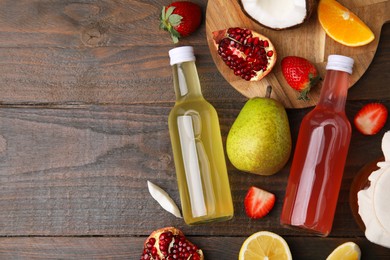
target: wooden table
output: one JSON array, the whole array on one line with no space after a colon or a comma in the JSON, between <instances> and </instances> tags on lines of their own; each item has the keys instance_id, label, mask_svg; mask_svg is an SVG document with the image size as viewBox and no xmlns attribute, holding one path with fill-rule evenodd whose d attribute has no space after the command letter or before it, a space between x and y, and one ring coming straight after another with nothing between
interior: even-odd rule
<instances>
[{"instance_id":1,"label":"wooden table","mask_svg":"<svg viewBox=\"0 0 390 260\"><path fill-rule=\"evenodd\" d=\"M150 180L165 189L179 205L179 199L167 123L168 114L174 103L172 80L167 51L173 47L167 34L157 28L161 6L170 1L135 1L3 0L0 5L0 259L139 259L145 238L155 229L167 226L176 226L204 250L206 259L236 259L242 243L250 234L264 229L281 234L288 243L295 259L324 259L338 245L347 241L354 241L361 247L363 259L390 259L390 250L370 243L353 219L349 204L349 191L353 178L362 166L381 155L380 143L385 129L390 130L390 119L379 134L371 137L360 135L354 127L333 229L329 237L323 238L285 229L278 223L291 160L280 173L268 178L240 172L227 162L235 208L235 218L228 222L191 227L161 209L148 193L146 181ZM180 43L196 46L197 64L204 95L216 108L219 114L224 143L230 127L246 100L225 81L214 65L206 42L205 27L203 23L201 29ZM390 110L390 25L383 26L378 50L368 72L350 89L346 110L350 121L363 104L373 101L383 102ZM266 218L259 220L249 220L244 211L243 200L247 190L253 184L277 194L276 206ZM288 109L294 144L301 119L311 109ZM199 4L206 10L207 0L198 0Z\"/></svg>"}]
</instances>

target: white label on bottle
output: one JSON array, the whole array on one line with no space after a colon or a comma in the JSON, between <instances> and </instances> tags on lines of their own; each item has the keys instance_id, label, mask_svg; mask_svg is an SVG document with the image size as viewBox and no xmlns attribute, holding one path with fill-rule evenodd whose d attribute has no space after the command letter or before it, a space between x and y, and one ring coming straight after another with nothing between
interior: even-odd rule
<instances>
[{"instance_id":1,"label":"white label on bottle","mask_svg":"<svg viewBox=\"0 0 390 260\"><path fill-rule=\"evenodd\" d=\"M178 122L178 128L184 166L188 190L189 194L193 217L198 217L203 216L207 214L200 172L199 162L196 147L195 137L194 133L192 120L191 116L179 116L177 120Z\"/></svg>"}]
</instances>

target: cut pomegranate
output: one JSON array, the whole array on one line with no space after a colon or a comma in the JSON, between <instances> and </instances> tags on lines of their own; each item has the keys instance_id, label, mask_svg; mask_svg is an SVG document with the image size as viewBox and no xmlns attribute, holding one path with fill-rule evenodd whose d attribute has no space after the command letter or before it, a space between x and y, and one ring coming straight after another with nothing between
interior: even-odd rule
<instances>
[{"instance_id":1,"label":"cut pomegranate","mask_svg":"<svg viewBox=\"0 0 390 260\"><path fill-rule=\"evenodd\" d=\"M276 51L271 41L266 37L258 33L248 29L236 27L213 32L214 43L219 55L227 66L234 71L234 74L248 81L258 81L268 74L276 63Z\"/></svg>"},{"instance_id":2,"label":"cut pomegranate","mask_svg":"<svg viewBox=\"0 0 390 260\"><path fill-rule=\"evenodd\" d=\"M152 232L150 236L145 240L143 252L140 259L143 260L170 260L174 259L197 260L203 260L204 258L202 250L188 240L187 240L182 231L176 228L172 227L165 227Z\"/></svg>"}]
</instances>

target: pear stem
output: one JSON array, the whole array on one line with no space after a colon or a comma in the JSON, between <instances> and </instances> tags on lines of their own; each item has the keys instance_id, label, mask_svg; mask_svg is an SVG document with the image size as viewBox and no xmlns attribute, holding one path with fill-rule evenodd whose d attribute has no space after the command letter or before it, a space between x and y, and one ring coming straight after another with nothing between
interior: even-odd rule
<instances>
[{"instance_id":1,"label":"pear stem","mask_svg":"<svg viewBox=\"0 0 390 260\"><path fill-rule=\"evenodd\" d=\"M272 97L271 96L272 88L272 86L268 85L266 91L265 97L268 98Z\"/></svg>"}]
</instances>

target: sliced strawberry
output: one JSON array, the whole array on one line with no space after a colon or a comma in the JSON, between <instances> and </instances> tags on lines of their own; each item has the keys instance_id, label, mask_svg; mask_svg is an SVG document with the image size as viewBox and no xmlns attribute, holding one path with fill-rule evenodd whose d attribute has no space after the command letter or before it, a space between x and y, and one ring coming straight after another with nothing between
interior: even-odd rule
<instances>
[{"instance_id":1,"label":"sliced strawberry","mask_svg":"<svg viewBox=\"0 0 390 260\"><path fill-rule=\"evenodd\" d=\"M250 218L252 218L256 219L261 218L267 215L273 207L276 199L274 194L271 193L256 187L252 186L248 191L246 196L244 202L246 213Z\"/></svg>"},{"instance_id":2,"label":"sliced strawberry","mask_svg":"<svg viewBox=\"0 0 390 260\"><path fill-rule=\"evenodd\" d=\"M370 103L365 105L359 110L354 119L354 123L356 127L362 134L369 135L373 135L379 132L384 126L386 122L388 114L388 110L383 104L377 103Z\"/></svg>"}]
</instances>

